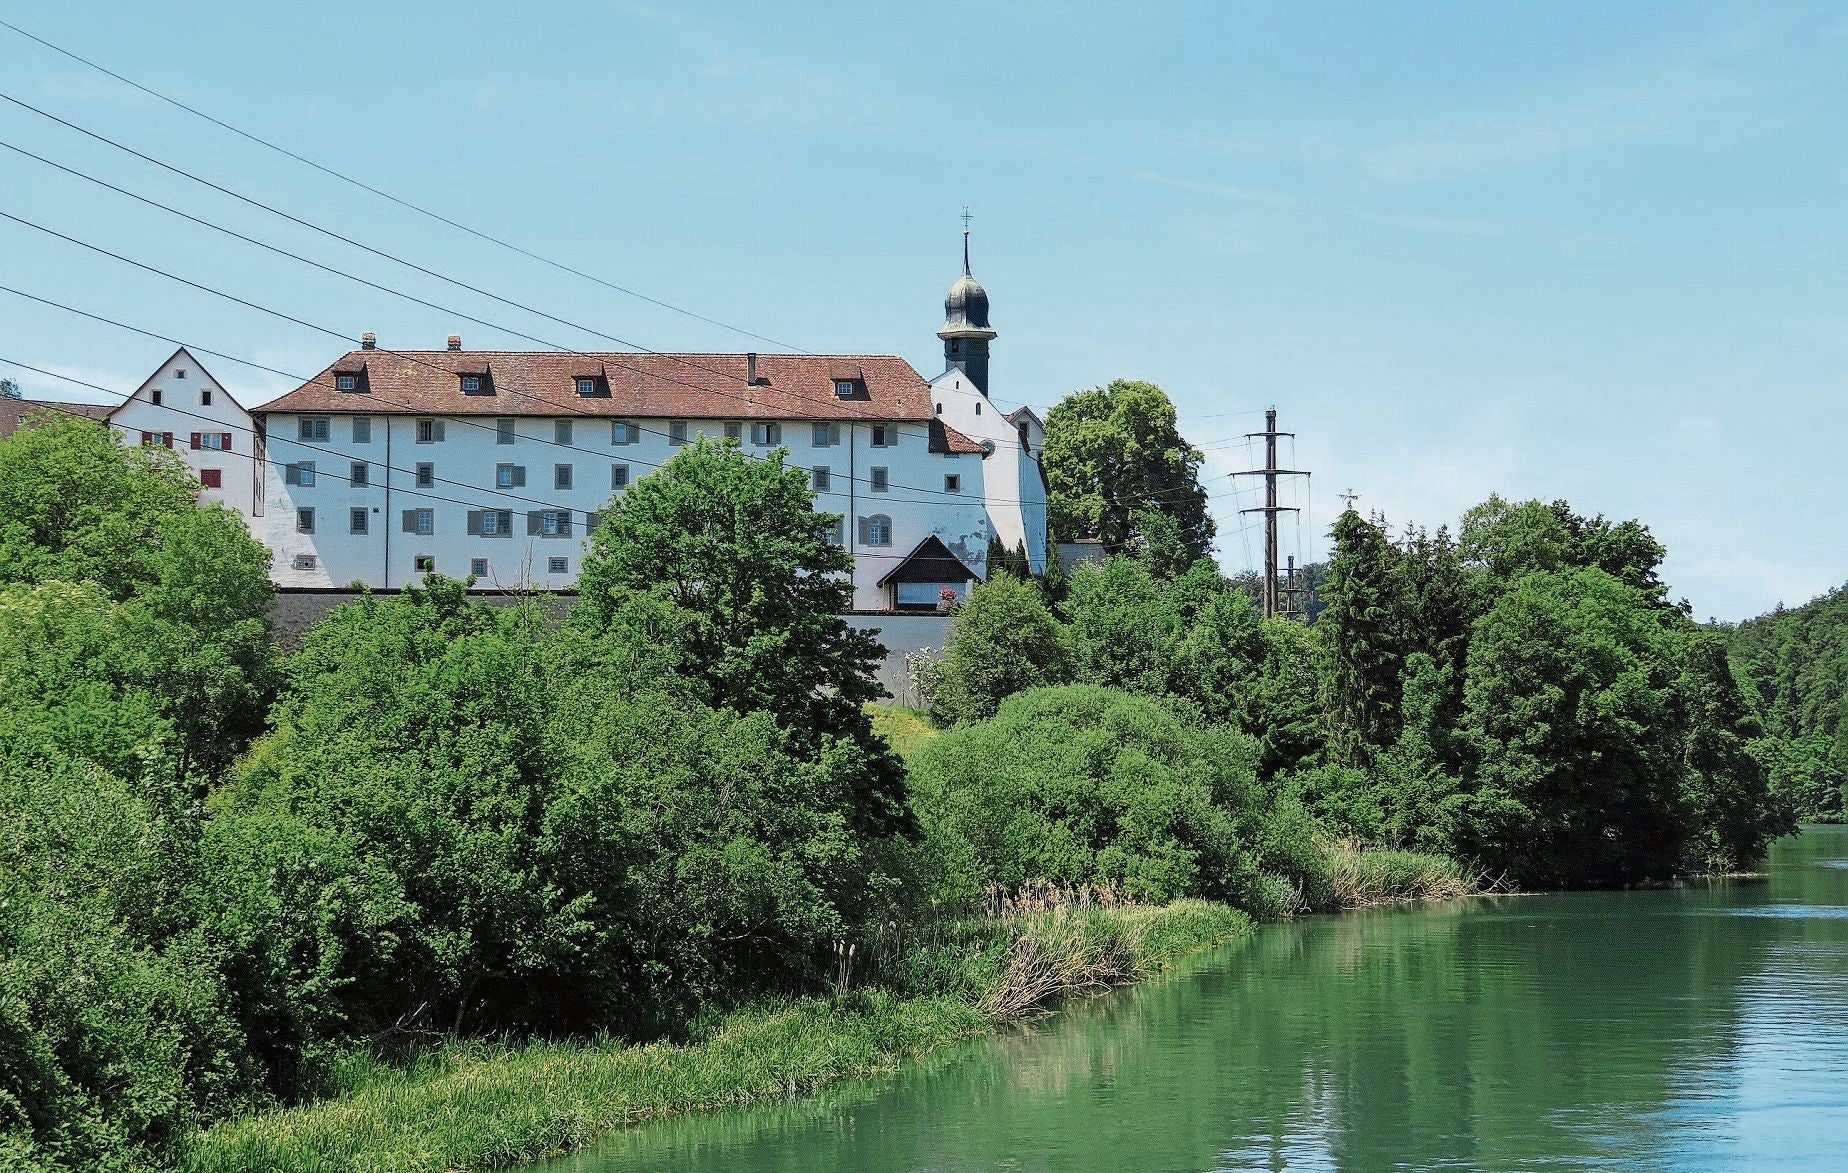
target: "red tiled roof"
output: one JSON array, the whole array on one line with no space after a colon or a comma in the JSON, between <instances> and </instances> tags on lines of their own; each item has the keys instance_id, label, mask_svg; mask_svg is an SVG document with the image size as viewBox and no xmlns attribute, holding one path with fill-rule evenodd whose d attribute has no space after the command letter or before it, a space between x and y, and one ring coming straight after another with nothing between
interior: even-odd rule
<instances>
[{"instance_id":1,"label":"red tiled roof","mask_svg":"<svg viewBox=\"0 0 1848 1173\"><path fill-rule=\"evenodd\" d=\"M943 452L977 454L985 452L984 445L945 424L938 418L933 417L930 422L929 435L929 450L933 452Z\"/></svg>"},{"instance_id":2,"label":"red tiled roof","mask_svg":"<svg viewBox=\"0 0 1848 1173\"><path fill-rule=\"evenodd\" d=\"M113 409L113 405L51 401L0 399L0 439L12 435L36 408L55 415L74 414L97 420L104 419Z\"/></svg>"},{"instance_id":3,"label":"red tiled roof","mask_svg":"<svg viewBox=\"0 0 1848 1173\"><path fill-rule=\"evenodd\" d=\"M590 415L612 417L727 419L922 420L933 417L929 383L897 356L759 354L756 360L757 384L747 387L745 354L577 353L516 351L356 351L349 352L307 383L251 413L332 413L523 416ZM460 374L491 372L491 394L463 394ZM357 373L363 363L365 393L336 391L335 373ZM607 395L578 396L575 379L602 375L607 379ZM837 397L833 380L857 376L855 396Z\"/></svg>"}]
</instances>

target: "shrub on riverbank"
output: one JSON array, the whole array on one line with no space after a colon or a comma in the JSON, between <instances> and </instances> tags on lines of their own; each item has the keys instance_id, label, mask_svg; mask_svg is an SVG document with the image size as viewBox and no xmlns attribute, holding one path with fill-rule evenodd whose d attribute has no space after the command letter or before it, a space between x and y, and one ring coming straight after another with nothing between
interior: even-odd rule
<instances>
[{"instance_id":1,"label":"shrub on riverbank","mask_svg":"<svg viewBox=\"0 0 1848 1173\"><path fill-rule=\"evenodd\" d=\"M767 1004L729 1014L691 1044L626 1045L616 1040L516 1045L461 1041L405 1069L378 1068L358 1087L336 1100L220 1124L198 1137L181 1162L192 1173L315 1173L326 1169L387 1168L403 1173L489 1168L538 1159L587 1144L598 1137L646 1118L807 1094L835 1080L889 1073L909 1059L984 1031L991 1022L1021 1017L1056 999L1151 972L1178 955L1215 945L1249 930L1250 920L1222 905L1183 900L1171 906L1057 911L1023 918L950 926L928 943L911 943L940 955L909 970L912 975L979 971L986 985L904 995L877 988L851 989L838 996ZM1007 985L1018 958L1076 959L1073 965L1029 966L1035 984Z\"/></svg>"}]
</instances>

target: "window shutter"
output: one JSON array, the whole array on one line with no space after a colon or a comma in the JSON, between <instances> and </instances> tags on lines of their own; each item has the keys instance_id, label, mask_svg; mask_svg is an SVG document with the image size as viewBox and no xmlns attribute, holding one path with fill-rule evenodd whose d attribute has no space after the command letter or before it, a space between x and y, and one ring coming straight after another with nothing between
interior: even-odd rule
<instances>
[{"instance_id":1,"label":"window shutter","mask_svg":"<svg viewBox=\"0 0 1848 1173\"><path fill-rule=\"evenodd\" d=\"M432 432L434 441L439 442L444 441L444 420L438 419L433 422Z\"/></svg>"},{"instance_id":2,"label":"window shutter","mask_svg":"<svg viewBox=\"0 0 1848 1173\"><path fill-rule=\"evenodd\" d=\"M404 510L402 514L402 532L416 534L416 529L417 511L413 509L409 510Z\"/></svg>"},{"instance_id":3,"label":"window shutter","mask_svg":"<svg viewBox=\"0 0 1848 1173\"><path fill-rule=\"evenodd\" d=\"M228 452L232 451L232 433L223 433L221 436L221 446L222 450Z\"/></svg>"},{"instance_id":4,"label":"window shutter","mask_svg":"<svg viewBox=\"0 0 1848 1173\"><path fill-rule=\"evenodd\" d=\"M196 451L201 449L201 433L190 433L190 448Z\"/></svg>"},{"instance_id":5,"label":"window shutter","mask_svg":"<svg viewBox=\"0 0 1848 1173\"><path fill-rule=\"evenodd\" d=\"M541 511L527 511L527 536L538 536L542 534L542 526Z\"/></svg>"},{"instance_id":6,"label":"window shutter","mask_svg":"<svg viewBox=\"0 0 1848 1173\"><path fill-rule=\"evenodd\" d=\"M293 463L289 463L284 465L284 476L286 485L300 485L300 471L299 466Z\"/></svg>"},{"instance_id":7,"label":"window shutter","mask_svg":"<svg viewBox=\"0 0 1848 1173\"><path fill-rule=\"evenodd\" d=\"M869 533L869 523L867 518L862 517L858 520L857 529L857 536L858 544L864 545L870 544Z\"/></svg>"},{"instance_id":8,"label":"window shutter","mask_svg":"<svg viewBox=\"0 0 1848 1173\"><path fill-rule=\"evenodd\" d=\"M526 467L517 465L512 467L512 473L513 487L524 487L526 484Z\"/></svg>"},{"instance_id":9,"label":"window shutter","mask_svg":"<svg viewBox=\"0 0 1848 1173\"><path fill-rule=\"evenodd\" d=\"M828 426L829 446L838 445L840 442L840 429L838 424Z\"/></svg>"},{"instance_id":10,"label":"window shutter","mask_svg":"<svg viewBox=\"0 0 1848 1173\"><path fill-rule=\"evenodd\" d=\"M602 514L599 512L591 512L587 514L586 529L586 535L594 534L600 523Z\"/></svg>"},{"instance_id":11,"label":"window shutter","mask_svg":"<svg viewBox=\"0 0 1848 1173\"><path fill-rule=\"evenodd\" d=\"M466 531L469 536L480 536L482 532L482 523L483 511L473 510L467 512L467 527Z\"/></svg>"},{"instance_id":12,"label":"window shutter","mask_svg":"<svg viewBox=\"0 0 1848 1173\"><path fill-rule=\"evenodd\" d=\"M568 510L559 510L558 515L558 537L571 537L574 514Z\"/></svg>"}]
</instances>

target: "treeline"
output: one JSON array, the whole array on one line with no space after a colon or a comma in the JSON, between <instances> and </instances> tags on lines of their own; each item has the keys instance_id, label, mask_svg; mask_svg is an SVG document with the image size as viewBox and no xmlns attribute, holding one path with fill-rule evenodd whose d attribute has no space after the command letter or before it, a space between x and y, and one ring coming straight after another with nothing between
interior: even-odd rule
<instances>
[{"instance_id":1,"label":"treeline","mask_svg":"<svg viewBox=\"0 0 1848 1173\"><path fill-rule=\"evenodd\" d=\"M1804 821L1842 822L1848 790L1848 721L1844 721L1844 707L1848 705L1848 588L1838 588L1798 608L1782 608L1729 629L1731 657L1754 692L1768 730L1777 740L1767 758L1773 786Z\"/></svg>"},{"instance_id":2,"label":"treeline","mask_svg":"<svg viewBox=\"0 0 1848 1173\"><path fill-rule=\"evenodd\" d=\"M1130 554L1077 570L1060 598L1027 581L997 578L977 588L962 607L941 661L924 665L917 683L941 722L982 722L1012 693L1075 681L1160 699L1187 724L1238 730L1255 743L1258 782L1299 805L1321 826L1364 843L1445 853L1523 886L1618 884L1752 866L1770 839L1793 828L1787 805L1770 792L1766 763L1776 752L1727 660L1725 642L1668 603L1656 572L1664 552L1643 525L1580 516L1565 505L1491 499L1466 515L1458 538L1413 528L1396 537L1350 510L1334 525L1335 553L1320 589L1327 607L1313 627L1257 618L1249 596L1202 559L1175 574L1177 543L1148 539Z\"/></svg>"},{"instance_id":3,"label":"treeline","mask_svg":"<svg viewBox=\"0 0 1848 1173\"><path fill-rule=\"evenodd\" d=\"M1259 784L1260 741L1124 691L1077 687L1013 699L993 722L969 721L930 750L915 777L870 724L878 643L845 624L847 552L831 543L802 471L701 441L613 502L584 562L578 601L561 625L531 601L496 608L443 579L334 611L285 659L268 644L266 554L232 512L200 505L185 467L164 449L123 448L103 425L74 419L31 427L0 443L0 1168L122 1169L173 1162L210 1122L341 1092L357 1064L414 1055L454 1036L685 1038L744 1000L839 988L842 960L904 997L965 991L1006 937L928 928L979 913L1032 880L1068 885L1081 901L1211 896L1272 917L1332 898L1332 862L1317 828ZM1056 790L1057 817L1035 806Z\"/></svg>"}]
</instances>

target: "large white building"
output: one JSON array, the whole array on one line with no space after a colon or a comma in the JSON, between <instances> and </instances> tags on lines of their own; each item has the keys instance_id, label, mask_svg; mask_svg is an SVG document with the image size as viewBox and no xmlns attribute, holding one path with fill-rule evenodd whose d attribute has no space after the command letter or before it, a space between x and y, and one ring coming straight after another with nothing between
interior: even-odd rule
<instances>
[{"instance_id":1,"label":"large white building","mask_svg":"<svg viewBox=\"0 0 1848 1173\"><path fill-rule=\"evenodd\" d=\"M966 268L946 299L945 374L929 382L901 358L885 355L571 353L465 350L454 335L444 351L394 351L368 343L256 413L265 515L259 531L274 553L273 575L282 588L401 587L431 572L476 579L478 589L569 589L577 579L588 533L607 503L697 435L739 439L747 452L768 456L779 449L809 474L818 510L844 516L838 536L855 557L853 604L855 610L934 609L945 588L959 594L985 573L990 538L1026 547L1035 570L1043 570L1046 551L1045 482L1039 466L1040 422L1029 410L1003 414L987 398L988 297L969 274Z\"/></svg>"},{"instance_id":2,"label":"large white building","mask_svg":"<svg viewBox=\"0 0 1848 1173\"><path fill-rule=\"evenodd\" d=\"M255 431L251 413L183 347L167 359L129 397L102 417L130 444L171 448L181 455L202 483L201 499L220 502L246 518L259 540L266 536L261 520L264 500L256 470Z\"/></svg>"}]
</instances>

